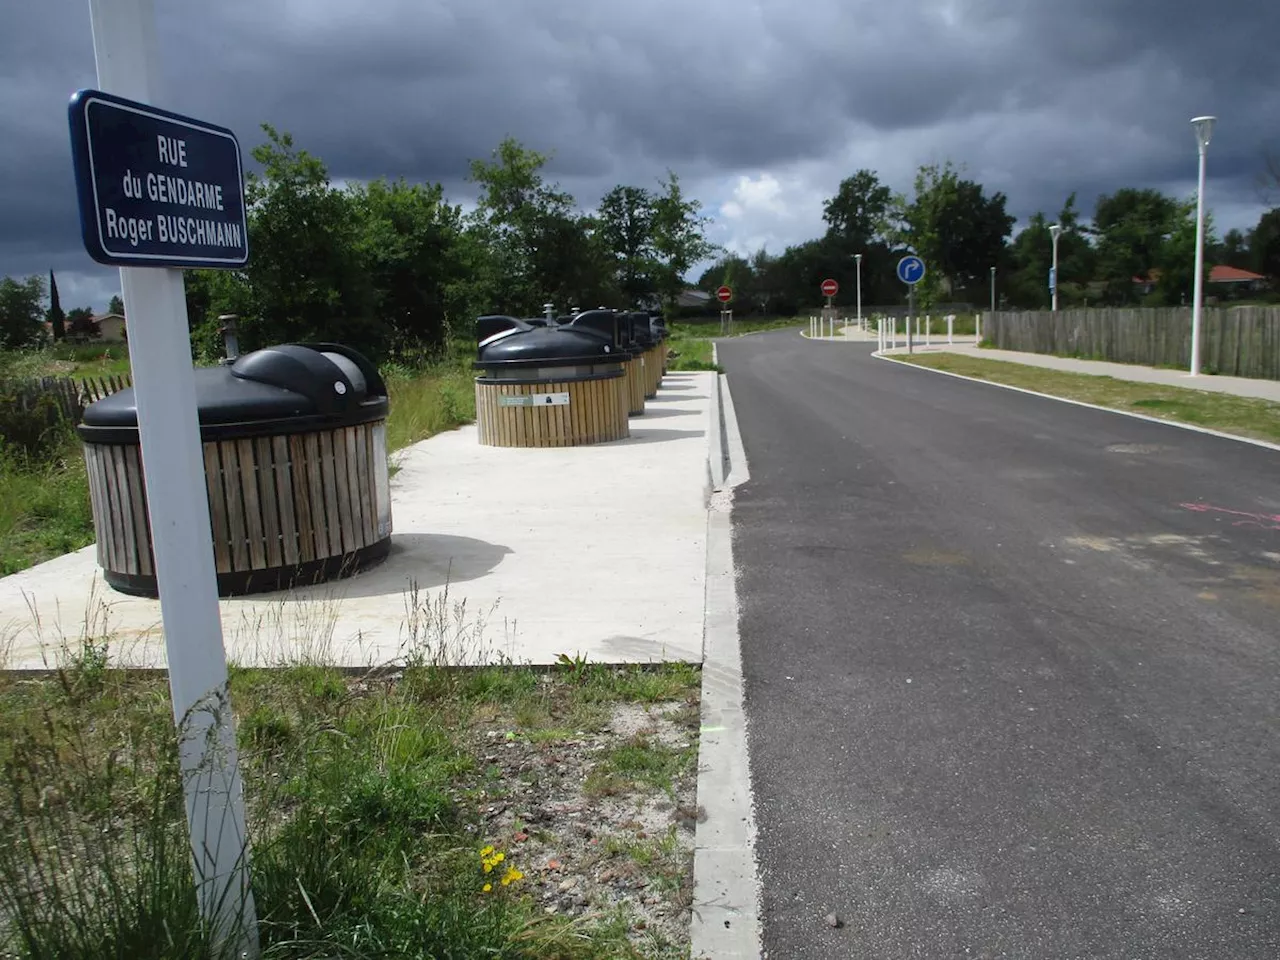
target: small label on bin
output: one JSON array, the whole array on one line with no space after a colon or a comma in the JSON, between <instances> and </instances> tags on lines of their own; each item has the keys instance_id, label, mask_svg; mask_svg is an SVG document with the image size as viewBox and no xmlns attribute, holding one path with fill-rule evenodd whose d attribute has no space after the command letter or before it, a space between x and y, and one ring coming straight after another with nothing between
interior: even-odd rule
<instances>
[{"instance_id":1,"label":"small label on bin","mask_svg":"<svg viewBox=\"0 0 1280 960\"><path fill-rule=\"evenodd\" d=\"M499 406L560 406L569 405L570 401L569 392L550 393L515 396L499 396Z\"/></svg>"}]
</instances>

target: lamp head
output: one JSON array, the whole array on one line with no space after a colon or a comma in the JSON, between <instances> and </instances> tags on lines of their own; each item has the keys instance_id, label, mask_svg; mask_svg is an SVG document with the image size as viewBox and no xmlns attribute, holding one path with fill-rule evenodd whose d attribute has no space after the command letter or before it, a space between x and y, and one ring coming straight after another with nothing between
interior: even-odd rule
<instances>
[{"instance_id":1,"label":"lamp head","mask_svg":"<svg viewBox=\"0 0 1280 960\"><path fill-rule=\"evenodd\" d=\"M1052 238L1056 240L1062 231L1061 225L1057 224L1051 224L1048 228Z\"/></svg>"},{"instance_id":2,"label":"lamp head","mask_svg":"<svg viewBox=\"0 0 1280 960\"><path fill-rule=\"evenodd\" d=\"M1191 120L1198 143L1201 149L1205 148L1209 145L1214 125L1216 121L1216 117L1212 116L1200 116Z\"/></svg>"}]
</instances>

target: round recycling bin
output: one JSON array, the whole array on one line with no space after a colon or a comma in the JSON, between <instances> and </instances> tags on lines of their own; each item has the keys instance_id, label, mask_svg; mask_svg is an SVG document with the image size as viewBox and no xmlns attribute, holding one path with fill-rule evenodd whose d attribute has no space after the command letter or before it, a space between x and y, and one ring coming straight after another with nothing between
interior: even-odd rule
<instances>
[{"instance_id":1,"label":"round recycling bin","mask_svg":"<svg viewBox=\"0 0 1280 960\"><path fill-rule=\"evenodd\" d=\"M630 314L618 313L623 349L627 352L628 360L625 365L628 415L633 416L643 415L644 411L645 391L645 372L646 366L643 347L636 341L634 322Z\"/></svg>"},{"instance_id":2,"label":"round recycling bin","mask_svg":"<svg viewBox=\"0 0 1280 960\"><path fill-rule=\"evenodd\" d=\"M477 320L478 350L474 367L482 372L475 380L478 433L481 445L513 447L558 447L617 441L630 435L618 383L624 376L622 357L607 336L573 324L542 326L511 317L484 317Z\"/></svg>"},{"instance_id":3,"label":"round recycling bin","mask_svg":"<svg viewBox=\"0 0 1280 960\"><path fill-rule=\"evenodd\" d=\"M632 364L635 347L631 341L629 319L617 311L602 308L581 312L565 321L575 329L591 331L611 346L613 355L619 359L623 366L623 375L615 380L618 397L618 411L624 436L629 436L629 429L626 424L632 412L633 401L641 406L639 412L643 412L643 398L637 379L632 376Z\"/></svg>"},{"instance_id":4,"label":"round recycling bin","mask_svg":"<svg viewBox=\"0 0 1280 960\"><path fill-rule=\"evenodd\" d=\"M661 376L669 372L669 349L667 341L669 334L665 324L665 319L662 313L651 313L649 317L650 328L658 344L660 362Z\"/></svg>"},{"instance_id":5,"label":"round recycling bin","mask_svg":"<svg viewBox=\"0 0 1280 960\"><path fill-rule=\"evenodd\" d=\"M374 366L356 351L337 344L282 344L250 353L221 366L195 370L196 394L219 595L227 596L288 588L350 575L385 558L391 543L391 509L385 426L389 408L386 386ZM99 563L107 582L121 592L154 597L158 592L141 463L136 401L130 388L89 405L78 428L88 473Z\"/></svg>"}]
</instances>

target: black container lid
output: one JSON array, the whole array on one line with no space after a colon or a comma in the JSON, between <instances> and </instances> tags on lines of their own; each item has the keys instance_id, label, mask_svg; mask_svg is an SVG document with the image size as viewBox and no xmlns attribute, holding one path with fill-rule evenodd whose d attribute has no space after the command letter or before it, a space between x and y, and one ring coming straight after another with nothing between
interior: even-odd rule
<instances>
[{"instance_id":1,"label":"black container lid","mask_svg":"<svg viewBox=\"0 0 1280 960\"><path fill-rule=\"evenodd\" d=\"M571 366L619 362L625 360L608 340L591 330L575 329L572 325L549 327L539 327L517 320L521 325L498 333L482 341L478 348L478 358L473 365L476 369Z\"/></svg>"},{"instance_id":2,"label":"black container lid","mask_svg":"<svg viewBox=\"0 0 1280 960\"><path fill-rule=\"evenodd\" d=\"M281 344L247 354L228 365L194 370L200 434L204 441L276 434L302 433L386 419L389 408L386 386L374 365L355 350L336 344ZM93 443L138 443L137 406L134 390L130 387L87 406L78 429L81 439Z\"/></svg>"},{"instance_id":3,"label":"black container lid","mask_svg":"<svg viewBox=\"0 0 1280 960\"><path fill-rule=\"evenodd\" d=\"M651 331L648 314L644 312L632 312L627 314L632 324L632 333L634 340L644 348L651 347L656 341Z\"/></svg>"}]
</instances>

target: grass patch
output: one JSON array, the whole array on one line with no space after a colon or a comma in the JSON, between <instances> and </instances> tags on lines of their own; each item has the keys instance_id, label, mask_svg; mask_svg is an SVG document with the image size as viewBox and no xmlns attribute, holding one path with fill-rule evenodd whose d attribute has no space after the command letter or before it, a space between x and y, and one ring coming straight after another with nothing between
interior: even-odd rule
<instances>
[{"instance_id":1,"label":"grass patch","mask_svg":"<svg viewBox=\"0 0 1280 960\"><path fill-rule=\"evenodd\" d=\"M389 364L382 369L390 397L390 410L387 427L388 451L395 451L434 435L471 422L475 419L475 392L471 363L474 358L474 348L468 343L454 342L443 358L420 364Z\"/></svg>"},{"instance_id":2,"label":"grass patch","mask_svg":"<svg viewBox=\"0 0 1280 960\"><path fill-rule=\"evenodd\" d=\"M696 760L696 747L677 748L664 745L641 733L623 744L612 749L596 764L588 775L583 789L586 796L593 797L610 796L631 791L638 787L660 790L673 795L673 779Z\"/></svg>"},{"instance_id":3,"label":"grass patch","mask_svg":"<svg viewBox=\"0 0 1280 960\"><path fill-rule=\"evenodd\" d=\"M1110 377L1065 372L1004 361L996 361L948 353L939 353L907 358L894 358L900 361L1120 410L1130 410L1163 419L1205 427L1242 436L1280 443L1280 404L1264 400L1185 388L1120 380Z\"/></svg>"},{"instance_id":4,"label":"grass patch","mask_svg":"<svg viewBox=\"0 0 1280 960\"><path fill-rule=\"evenodd\" d=\"M93 543L94 532L85 466L76 442L69 438L53 458L43 461L0 449L0 576L5 576Z\"/></svg>"},{"instance_id":5,"label":"grass patch","mask_svg":"<svg viewBox=\"0 0 1280 960\"><path fill-rule=\"evenodd\" d=\"M127 374L130 370L127 343L96 343L78 344L60 343L31 350L0 352L0 376L16 378L67 377L84 378Z\"/></svg>"},{"instance_id":6,"label":"grass patch","mask_svg":"<svg viewBox=\"0 0 1280 960\"><path fill-rule=\"evenodd\" d=\"M457 683L422 683L429 669L419 665L396 679L350 678L321 665L268 670L233 669L231 683L253 846L252 877L264 958L386 957L533 960L617 960L665 955L666 946L631 943L625 916L572 919L547 915L524 890L522 854L511 848L496 862L469 791L481 763L468 746L468 731L496 705L540 731L601 723L609 713L596 698L644 699L661 690L689 693L698 671L689 667L584 669L577 674L497 667L458 672ZM0 918L0 955L18 958L215 958L197 914L166 680L110 669L105 648L90 643L87 655L71 656L57 674L39 680L0 675ZM610 751L601 763L611 775L660 788L693 760L693 750L675 751L637 738ZM674 835L609 851L664 871L674 852Z\"/></svg>"}]
</instances>

